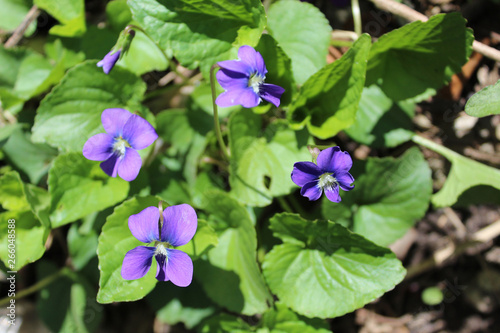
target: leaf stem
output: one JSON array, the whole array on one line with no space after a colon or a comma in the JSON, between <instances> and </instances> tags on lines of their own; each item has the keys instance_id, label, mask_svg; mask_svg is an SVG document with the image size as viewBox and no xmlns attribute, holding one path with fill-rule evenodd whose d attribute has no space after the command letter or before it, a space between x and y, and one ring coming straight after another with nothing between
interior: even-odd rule
<instances>
[{"instance_id":1,"label":"leaf stem","mask_svg":"<svg viewBox=\"0 0 500 333\"><path fill-rule=\"evenodd\" d=\"M222 136L218 114L218 110L217 106L215 102L216 98L216 92L215 79L214 75L215 69L220 68L217 64L213 64L210 70L210 80L212 96L213 105L214 123L215 133L220 147L226 160L229 161L229 157L227 149Z\"/></svg>"},{"instance_id":2,"label":"leaf stem","mask_svg":"<svg viewBox=\"0 0 500 333\"><path fill-rule=\"evenodd\" d=\"M13 297L6 297L0 300L0 306L3 306L9 303L11 299L19 299L27 296L43 288L56 280L63 275L67 273L69 269L67 267L63 267L58 271L46 277L35 284L19 292Z\"/></svg>"},{"instance_id":3,"label":"leaf stem","mask_svg":"<svg viewBox=\"0 0 500 333\"><path fill-rule=\"evenodd\" d=\"M353 13L354 27L355 31L358 36L361 36L362 32L362 26L360 8L359 4L359 0L353 0L351 1L352 15Z\"/></svg>"}]
</instances>

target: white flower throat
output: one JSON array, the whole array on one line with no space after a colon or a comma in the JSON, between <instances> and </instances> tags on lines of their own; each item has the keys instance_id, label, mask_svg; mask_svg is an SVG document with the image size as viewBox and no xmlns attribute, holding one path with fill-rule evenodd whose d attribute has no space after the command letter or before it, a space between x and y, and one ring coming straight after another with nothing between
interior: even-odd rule
<instances>
[{"instance_id":1,"label":"white flower throat","mask_svg":"<svg viewBox=\"0 0 500 333\"><path fill-rule=\"evenodd\" d=\"M256 72L250 76L248 83L248 87L252 87L253 91L257 94L259 93L260 89L260 87L263 83L265 79L265 76L261 76Z\"/></svg>"},{"instance_id":2,"label":"white flower throat","mask_svg":"<svg viewBox=\"0 0 500 333\"><path fill-rule=\"evenodd\" d=\"M129 143L124 139L123 140L122 136L118 136L120 137L115 138L115 140L112 147L114 152L121 156L125 155L126 148L128 147L130 148L131 147Z\"/></svg>"},{"instance_id":3,"label":"white flower throat","mask_svg":"<svg viewBox=\"0 0 500 333\"><path fill-rule=\"evenodd\" d=\"M331 175L334 173L325 173L320 176L319 175L318 187L324 189L332 190L334 187L338 186L338 181Z\"/></svg>"}]
</instances>

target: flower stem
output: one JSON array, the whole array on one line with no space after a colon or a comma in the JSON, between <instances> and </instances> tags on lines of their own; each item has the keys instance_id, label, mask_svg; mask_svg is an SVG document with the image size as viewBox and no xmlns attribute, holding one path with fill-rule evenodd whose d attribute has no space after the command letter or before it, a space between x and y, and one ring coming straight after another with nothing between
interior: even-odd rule
<instances>
[{"instance_id":1,"label":"flower stem","mask_svg":"<svg viewBox=\"0 0 500 333\"><path fill-rule=\"evenodd\" d=\"M361 17L359 2L359 0L352 0L351 5L354 23L354 27L355 31L358 36L361 36L362 32Z\"/></svg>"},{"instance_id":2,"label":"flower stem","mask_svg":"<svg viewBox=\"0 0 500 333\"><path fill-rule=\"evenodd\" d=\"M218 114L218 110L217 106L215 102L216 98L216 92L215 79L214 75L215 69L219 68L218 64L213 64L210 70L210 78L212 97L213 104L214 122L215 133L220 147L226 160L229 161L229 157L227 149L222 136Z\"/></svg>"},{"instance_id":3,"label":"flower stem","mask_svg":"<svg viewBox=\"0 0 500 333\"><path fill-rule=\"evenodd\" d=\"M48 276L41 280L37 283L19 292L13 297L6 297L0 300L0 306L3 306L9 303L11 299L19 299L27 296L43 288L56 280L63 275L66 274L69 269L67 267L63 267L58 271Z\"/></svg>"},{"instance_id":4,"label":"flower stem","mask_svg":"<svg viewBox=\"0 0 500 333\"><path fill-rule=\"evenodd\" d=\"M278 197L276 198L278 202L283 210L290 213L294 213L294 212L288 203L285 199L284 197Z\"/></svg>"}]
</instances>

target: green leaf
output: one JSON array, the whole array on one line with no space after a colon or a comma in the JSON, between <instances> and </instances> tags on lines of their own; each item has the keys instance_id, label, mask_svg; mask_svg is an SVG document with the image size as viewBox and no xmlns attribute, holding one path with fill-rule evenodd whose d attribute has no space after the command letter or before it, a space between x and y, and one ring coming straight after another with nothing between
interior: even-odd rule
<instances>
[{"instance_id":1,"label":"green leaf","mask_svg":"<svg viewBox=\"0 0 500 333\"><path fill-rule=\"evenodd\" d=\"M58 62L54 65L50 61L39 54L30 50L18 49L6 49L0 46L0 100L4 109L18 112L24 101L45 91L51 86L59 81L64 74L63 64Z\"/></svg>"},{"instance_id":2,"label":"green leaf","mask_svg":"<svg viewBox=\"0 0 500 333\"><path fill-rule=\"evenodd\" d=\"M11 171L0 177L0 203L5 211L0 214L0 258L10 270L15 271L20 269L26 265L39 259L45 251L45 245L50 229L50 223L47 216L46 210L49 204L49 200L47 192L30 184L24 184L17 172ZM12 249L12 239L15 239L15 253L10 253L8 249ZM14 225L14 228L9 228L9 225Z\"/></svg>"},{"instance_id":3,"label":"green leaf","mask_svg":"<svg viewBox=\"0 0 500 333\"><path fill-rule=\"evenodd\" d=\"M199 219L196 233L192 240L188 244L178 247L177 249L181 250L189 255L193 260L197 259L209 250L214 247L218 245L218 239L217 235L214 230L206 221Z\"/></svg>"},{"instance_id":4,"label":"green leaf","mask_svg":"<svg viewBox=\"0 0 500 333\"><path fill-rule=\"evenodd\" d=\"M338 216L347 216L339 211L346 208L350 211L353 231L382 246L387 246L404 235L408 229L412 227L416 221L424 216L429 204L432 192L432 186L431 171L421 152L416 148L411 148L403 156L397 159L391 158L369 158L363 171L353 172L355 179L355 188L351 191L342 193L342 202L338 204L324 200L323 205L323 217L334 220Z\"/></svg>"},{"instance_id":5,"label":"green leaf","mask_svg":"<svg viewBox=\"0 0 500 333\"><path fill-rule=\"evenodd\" d=\"M240 318L229 314L221 313L221 314L214 316L203 322L200 326L199 332L204 333L228 333L226 332L235 333L245 333L252 332L251 326L244 321Z\"/></svg>"},{"instance_id":6,"label":"green leaf","mask_svg":"<svg viewBox=\"0 0 500 333\"><path fill-rule=\"evenodd\" d=\"M371 44L370 36L365 34L360 36L349 51L338 60L326 66L310 77L302 87L297 97L293 102L288 113L288 118L295 128L302 128L306 123L310 132L317 137L324 139L331 137L354 123L356 116L356 112L363 88L366 68L366 61Z\"/></svg>"},{"instance_id":7,"label":"green leaf","mask_svg":"<svg viewBox=\"0 0 500 333\"><path fill-rule=\"evenodd\" d=\"M67 239L68 248L71 259L72 265L76 270L80 270L84 268L87 263L94 257L96 256L96 251L98 242L98 238L97 234L94 230L90 230L90 232L86 233L80 232L78 224L72 224L68 232Z\"/></svg>"},{"instance_id":8,"label":"green leaf","mask_svg":"<svg viewBox=\"0 0 500 333\"><path fill-rule=\"evenodd\" d=\"M500 80L493 85L488 86L484 88L472 96L467 102L465 106L465 112L471 116L478 117L483 117L495 114L500 114Z\"/></svg>"},{"instance_id":9,"label":"green leaf","mask_svg":"<svg viewBox=\"0 0 500 333\"><path fill-rule=\"evenodd\" d=\"M216 303L234 312L250 315L261 313L268 308L268 303L272 303L272 298L268 291L262 275L256 261L256 254L257 244L256 233L247 210L234 199L222 191L207 192L203 202L204 209L211 214L209 220L211 224L218 233L219 241L217 246L209 251L207 261L201 260L195 261L195 276L202 285L208 296Z\"/></svg>"},{"instance_id":10,"label":"green leaf","mask_svg":"<svg viewBox=\"0 0 500 333\"><path fill-rule=\"evenodd\" d=\"M9 269L16 272L26 265L35 261L42 257L45 251L45 243L49 233L49 229L44 227L38 220L31 210L25 210L21 211L8 211L0 213L0 258ZM8 246L9 245L8 238L8 223L11 220L15 220L15 258L9 257Z\"/></svg>"},{"instance_id":11,"label":"green leaf","mask_svg":"<svg viewBox=\"0 0 500 333\"><path fill-rule=\"evenodd\" d=\"M228 2L224 0L203 0L199 1L191 0L129 0L128 3L134 18L169 56L174 56L183 66L191 68L201 66L202 72L207 74L211 66L218 61L230 59L234 57L236 53L235 47L246 45L256 46L266 23L264 8L260 0L243 0L235 2Z\"/></svg>"},{"instance_id":12,"label":"green leaf","mask_svg":"<svg viewBox=\"0 0 500 333\"><path fill-rule=\"evenodd\" d=\"M35 144L31 142L31 135L22 131L21 129L18 129L13 132L8 141L3 148L3 150L13 165L26 174L29 178L31 182L35 184L39 182L42 177L48 172L52 161L57 156L57 150L45 144Z\"/></svg>"},{"instance_id":13,"label":"green leaf","mask_svg":"<svg viewBox=\"0 0 500 333\"><path fill-rule=\"evenodd\" d=\"M168 60L158 46L141 31L136 31L135 37L134 37L129 49L119 61L116 66L121 66L126 68L137 75L141 75L155 70L162 71L166 69L168 65Z\"/></svg>"},{"instance_id":14,"label":"green leaf","mask_svg":"<svg viewBox=\"0 0 500 333\"><path fill-rule=\"evenodd\" d=\"M363 89L358 111L356 113L356 119L354 124L345 130L348 135L355 140L360 143L374 147L393 147L410 140L413 133L408 131L412 125L412 119L414 115L415 103L407 101L395 102L388 98L376 84Z\"/></svg>"},{"instance_id":15,"label":"green leaf","mask_svg":"<svg viewBox=\"0 0 500 333\"><path fill-rule=\"evenodd\" d=\"M62 276L58 278L55 282L44 287L38 292L37 307L37 312L43 321L52 332L65 332L86 333L95 332L103 316L104 310L102 306L95 301L95 291L93 286L82 276L68 270L64 270ZM38 279L41 280L53 274L58 269L55 265L49 262L42 262L37 267Z\"/></svg>"},{"instance_id":16,"label":"green leaf","mask_svg":"<svg viewBox=\"0 0 500 333\"><path fill-rule=\"evenodd\" d=\"M420 100L428 96L430 91L434 91L450 81L452 75L460 71L462 66L468 59L472 51L472 44L474 37L471 29L466 27L466 20L458 13L433 15L427 22L416 21L383 35L372 47L369 58L366 82L367 86L377 83L391 100L398 101L413 98Z\"/></svg>"},{"instance_id":17,"label":"green leaf","mask_svg":"<svg viewBox=\"0 0 500 333\"><path fill-rule=\"evenodd\" d=\"M107 108L124 108L134 111L139 108L139 103L146 89L144 82L130 72L120 68L116 68L108 75L104 74L101 68L96 67L96 61L87 61L70 69L59 85L54 88L42 101L37 111L32 138L33 142L45 142L66 151L81 151L86 140L93 135L102 132L101 115L102 111Z\"/></svg>"},{"instance_id":18,"label":"green leaf","mask_svg":"<svg viewBox=\"0 0 500 333\"><path fill-rule=\"evenodd\" d=\"M306 147L309 138L307 132L303 131L296 132L288 128L286 122L276 122L268 126L261 137L262 117L254 113L249 109L233 112L229 122L229 138L231 153L230 174L231 194L241 202L248 205L262 207L270 204L274 196L279 196L288 194L296 187L291 180L290 173L296 161L310 159L310 154ZM267 180L271 183L266 184Z\"/></svg>"},{"instance_id":19,"label":"green leaf","mask_svg":"<svg viewBox=\"0 0 500 333\"><path fill-rule=\"evenodd\" d=\"M84 34L86 30L84 0L34 0L35 5L46 11L52 16L58 20L61 24L51 28L49 32L52 34L64 37L71 37L80 36Z\"/></svg>"},{"instance_id":20,"label":"green leaf","mask_svg":"<svg viewBox=\"0 0 500 333\"><path fill-rule=\"evenodd\" d=\"M260 40L256 48L257 51L260 52L265 62L268 72L266 75L266 82L280 86L284 88L285 92L282 96L280 102L280 106L285 106L289 104L296 91L296 87L292 73L292 68L291 60L273 38L269 35L263 35ZM259 108L253 108L254 112ZM269 108L269 107L265 108L266 112Z\"/></svg>"},{"instance_id":21,"label":"green leaf","mask_svg":"<svg viewBox=\"0 0 500 333\"><path fill-rule=\"evenodd\" d=\"M311 4L297 1L280 1L272 4L268 13L268 28L270 33L289 57L292 63L293 75L297 84L303 84L313 74L326 65L326 58L331 37L331 27L328 21L320 10Z\"/></svg>"},{"instance_id":22,"label":"green leaf","mask_svg":"<svg viewBox=\"0 0 500 333\"><path fill-rule=\"evenodd\" d=\"M43 226L50 228L50 222L48 216L48 210L50 202L50 197L46 190L37 187L31 184L24 184L19 175L16 171L11 171L3 175L0 179L0 183L2 190L0 193L0 203L4 209L12 211L21 211L30 210L39 219Z\"/></svg>"},{"instance_id":23,"label":"green leaf","mask_svg":"<svg viewBox=\"0 0 500 333\"><path fill-rule=\"evenodd\" d=\"M49 172L48 184L51 197L51 202L50 219L54 228L72 222L89 214L109 207L125 199L128 193L129 187L129 183L119 178L113 178L106 175L101 169L98 162L88 160L79 153L69 153L64 155L60 155L55 159L52 167Z\"/></svg>"},{"instance_id":24,"label":"green leaf","mask_svg":"<svg viewBox=\"0 0 500 333\"><path fill-rule=\"evenodd\" d=\"M298 315L291 310L285 305L280 302L276 302L274 307L263 314L262 321L262 325L270 330L270 333L278 333L282 332L293 333L326 333L331 332L328 328L327 322L319 319L312 319Z\"/></svg>"},{"instance_id":25,"label":"green leaf","mask_svg":"<svg viewBox=\"0 0 500 333\"><path fill-rule=\"evenodd\" d=\"M132 14L127 4L127 0L114 0L116 1L111 1L107 3L106 8L106 14L108 22L112 29L118 32L124 29L132 20Z\"/></svg>"},{"instance_id":26,"label":"green leaf","mask_svg":"<svg viewBox=\"0 0 500 333\"><path fill-rule=\"evenodd\" d=\"M211 315L215 312L216 308L212 302L208 299L200 285L194 280L191 285L185 288L180 288L170 283L163 283L157 284L155 288L147 297L149 303L156 313L157 320L170 325L174 325L181 322L190 330L197 325L205 318Z\"/></svg>"},{"instance_id":27,"label":"green leaf","mask_svg":"<svg viewBox=\"0 0 500 333\"><path fill-rule=\"evenodd\" d=\"M0 12L0 30L4 30L10 32L15 30L22 22L30 10L32 1L28 0L0 0L0 8L3 8ZM36 20L31 23L25 33L24 32L25 36L29 36L35 31L36 27Z\"/></svg>"},{"instance_id":28,"label":"green leaf","mask_svg":"<svg viewBox=\"0 0 500 333\"><path fill-rule=\"evenodd\" d=\"M142 298L150 292L156 284L156 260L153 258L152 267L144 277L136 280L124 280L121 275L122 263L126 253L130 250L138 246L144 246L145 244L136 239L131 233L128 226L128 220L129 216L139 213L144 209L151 206L157 206L160 199L157 197L149 196L144 198L136 197L126 201L115 209L113 214L109 215L99 237L97 250L100 272L99 289L96 300L100 303L108 303L124 301L134 301Z\"/></svg>"},{"instance_id":29,"label":"green leaf","mask_svg":"<svg viewBox=\"0 0 500 333\"><path fill-rule=\"evenodd\" d=\"M400 262L390 250L376 245L336 223L328 221L307 221L294 214L276 214L270 221L275 236L281 238L285 244L275 246L265 257L263 268L264 275L273 293L277 295L283 303L298 313L310 317L330 318L340 316L362 307L391 289L404 278L405 271Z\"/></svg>"},{"instance_id":30,"label":"green leaf","mask_svg":"<svg viewBox=\"0 0 500 333\"><path fill-rule=\"evenodd\" d=\"M460 195L470 188L480 185L488 185L500 190L500 170L491 167L460 155L449 149L435 143L418 135L414 135L412 139L415 143L420 144L442 155L451 162L452 165L444 186L436 193L432 197L432 202L435 207L447 207L456 203Z\"/></svg>"}]
</instances>

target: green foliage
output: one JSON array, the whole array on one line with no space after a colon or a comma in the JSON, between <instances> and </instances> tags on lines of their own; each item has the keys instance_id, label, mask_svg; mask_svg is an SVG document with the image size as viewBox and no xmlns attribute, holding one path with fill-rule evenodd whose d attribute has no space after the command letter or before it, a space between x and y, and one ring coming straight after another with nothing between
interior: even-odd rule
<instances>
[{"instance_id":1,"label":"green foliage","mask_svg":"<svg viewBox=\"0 0 500 333\"><path fill-rule=\"evenodd\" d=\"M100 303L108 303L122 301L133 301L142 298L150 292L156 284L156 260L153 258L152 267L149 271L143 278L136 280L124 280L121 276L121 271L123 259L128 251L138 246L146 246L131 234L128 225L128 217L139 212L150 206L157 206L160 199L152 196L142 198L136 197L128 200L116 207L113 213L107 217L98 240L97 254L98 254L100 274L99 289L96 300Z\"/></svg>"},{"instance_id":2,"label":"green foliage","mask_svg":"<svg viewBox=\"0 0 500 333\"><path fill-rule=\"evenodd\" d=\"M386 96L380 88L376 85L364 88L361 97L359 104L359 108L356 114L356 119L353 125L346 129L346 132L350 137L359 142L374 147L393 147L398 145L411 139L412 133L408 131L411 127L412 119L414 115L415 104L411 102L407 101L394 102Z\"/></svg>"},{"instance_id":3,"label":"green foliage","mask_svg":"<svg viewBox=\"0 0 500 333\"><path fill-rule=\"evenodd\" d=\"M289 57L292 62L293 77L298 84L303 84L312 75L326 65L326 57L330 40L331 28L323 13L311 4L295 1L280 1L272 4L268 13L268 28L270 33Z\"/></svg>"},{"instance_id":4,"label":"green foliage","mask_svg":"<svg viewBox=\"0 0 500 333\"><path fill-rule=\"evenodd\" d=\"M292 311L285 305L279 302L275 304L275 308L268 310L263 316L261 325L269 330L270 333L288 332L291 333L325 333L330 332L327 322L317 319L312 319L298 315Z\"/></svg>"},{"instance_id":5,"label":"green foliage","mask_svg":"<svg viewBox=\"0 0 500 333\"><path fill-rule=\"evenodd\" d=\"M96 61L88 61L72 68L61 81L42 101L37 111L32 138L33 142L45 142L65 151L81 151L86 140L93 135L102 132L101 115L102 111L107 108L123 108L135 111L146 89L145 84L137 77L124 69L116 68L108 75L104 74L101 68L96 67Z\"/></svg>"},{"instance_id":6,"label":"green foliage","mask_svg":"<svg viewBox=\"0 0 500 333\"><path fill-rule=\"evenodd\" d=\"M200 260L195 263L195 276L204 289L207 295L216 303L234 312L250 315L261 313L268 308L268 304L272 302L272 297L268 291L261 273L256 261L257 242L255 229L246 209L225 192L207 192L202 202L204 207L210 214L209 222L217 232L219 240L217 246L208 252L208 260Z\"/></svg>"},{"instance_id":7,"label":"green foliage","mask_svg":"<svg viewBox=\"0 0 500 333\"><path fill-rule=\"evenodd\" d=\"M334 204L324 199L323 204L323 216L328 219L337 220L341 217L342 224L350 226L353 231L382 246L387 246L404 235L409 228L419 219L423 217L428 207L432 191L431 171L423 156L417 148L412 148L398 159L388 158L369 158L364 169L354 172L356 190L342 193L342 203Z\"/></svg>"},{"instance_id":8,"label":"green foliage","mask_svg":"<svg viewBox=\"0 0 500 333\"><path fill-rule=\"evenodd\" d=\"M72 222L89 214L104 209L122 201L127 196L129 188L129 183L119 178L112 178L106 175L100 168L97 162L92 161L85 159L81 153L68 153L57 157L49 173L48 185L51 196L51 202L50 219L54 228Z\"/></svg>"},{"instance_id":9,"label":"green foliage","mask_svg":"<svg viewBox=\"0 0 500 333\"><path fill-rule=\"evenodd\" d=\"M37 299L37 309L40 316L43 321L52 332L66 332L89 333L95 331L103 315L104 308L95 301L93 286L83 277L69 270L64 269L60 274L55 283L49 285L42 288ZM40 280L48 277L56 273L57 268L54 263L41 261L37 266L37 274Z\"/></svg>"},{"instance_id":10,"label":"green foliage","mask_svg":"<svg viewBox=\"0 0 500 333\"><path fill-rule=\"evenodd\" d=\"M84 0L34 0L34 4L46 11L52 16L58 20L61 24L51 28L50 33L56 35L64 37L68 37L81 36L86 30L85 15Z\"/></svg>"},{"instance_id":11,"label":"green foliage","mask_svg":"<svg viewBox=\"0 0 500 333\"><path fill-rule=\"evenodd\" d=\"M470 98L465 106L465 112L471 116L479 117L483 117L500 113L500 80L493 85L484 88Z\"/></svg>"},{"instance_id":12,"label":"green foliage","mask_svg":"<svg viewBox=\"0 0 500 333\"><path fill-rule=\"evenodd\" d=\"M435 93L436 90L448 82L453 74L459 72L471 54L474 37L471 29L465 26L466 20L458 13L433 15L427 22L416 21L385 34L374 43L369 55L366 85L378 84L387 96L394 101L399 101L411 98L421 100Z\"/></svg>"},{"instance_id":13,"label":"green foliage","mask_svg":"<svg viewBox=\"0 0 500 333\"><path fill-rule=\"evenodd\" d=\"M324 67L309 78L302 87L297 97L292 104L288 114L288 118L295 129L302 128L305 124L314 136L324 139L332 137L340 131L352 125L356 118L356 112L363 88L366 68L366 61L371 44L370 37L364 33L342 58Z\"/></svg>"},{"instance_id":14,"label":"green foliage","mask_svg":"<svg viewBox=\"0 0 500 333\"><path fill-rule=\"evenodd\" d=\"M200 1L188 0L129 0L128 2L134 18L169 56L173 56L184 66L191 68L200 66L202 71L207 75L210 66L216 62L233 58L236 50L235 46L248 45L255 46L257 43L264 28L266 21L263 5L259 0L245 0L234 2L229 2L222 0L204 0Z\"/></svg>"},{"instance_id":15,"label":"green foliage","mask_svg":"<svg viewBox=\"0 0 500 333\"><path fill-rule=\"evenodd\" d=\"M281 122L269 125L262 134L261 129L261 117L247 110L232 113L229 124L229 137L231 153L231 168L230 181L232 195L242 203L253 206L265 206L269 204L274 196L280 196L290 193L294 186L290 178L290 174L294 162L306 159L310 156L306 147L308 136L304 131L295 132L287 128L286 123Z\"/></svg>"},{"instance_id":16,"label":"green foliage","mask_svg":"<svg viewBox=\"0 0 500 333\"><path fill-rule=\"evenodd\" d=\"M0 12L0 30L13 31L21 23L27 14L31 6L31 0L0 0L0 8L3 8ZM28 28L25 33L25 35L31 35L34 31L36 27L36 22L33 22Z\"/></svg>"},{"instance_id":17,"label":"green foliage","mask_svg":"<svg viewBox=\"0 0 500 333\"><path fill-rule=\"evenodd\" d=\"M0 213L0 258L10 270L17 271L26 265L39 259L45 251L45 242L48 236L50 224L46 211L48 206L49 200L47 192L30 184L23 183L18 173L13 171L5 174L0 178L0 203L5 211ZM9 239L15 239L15 252L9 252ZM16 221L10 224L15 225L14 229L7 226L12 219ZM16 238L11 238L13 234ZM11 229L16 231L9 232Z\"/></svg>"},{"instance_id":18,"label":"green foliage","mask_svg":"<svg viewBox=\"0 0 500 333\"><path fill-rule=\"evenodd\" d=\"M400 262L390 250L376 245L366 239L331 221L307 221L294 214L282 213L274 216L270 221L274 236L279 237L284 243L276 246L266 255L263 265L263 272L271 291L277 295L282 302L298 313L308 317L330 318L340 316L359 308L390 290L404 278L405 271Z\"/></svg>"}]
</instances>

